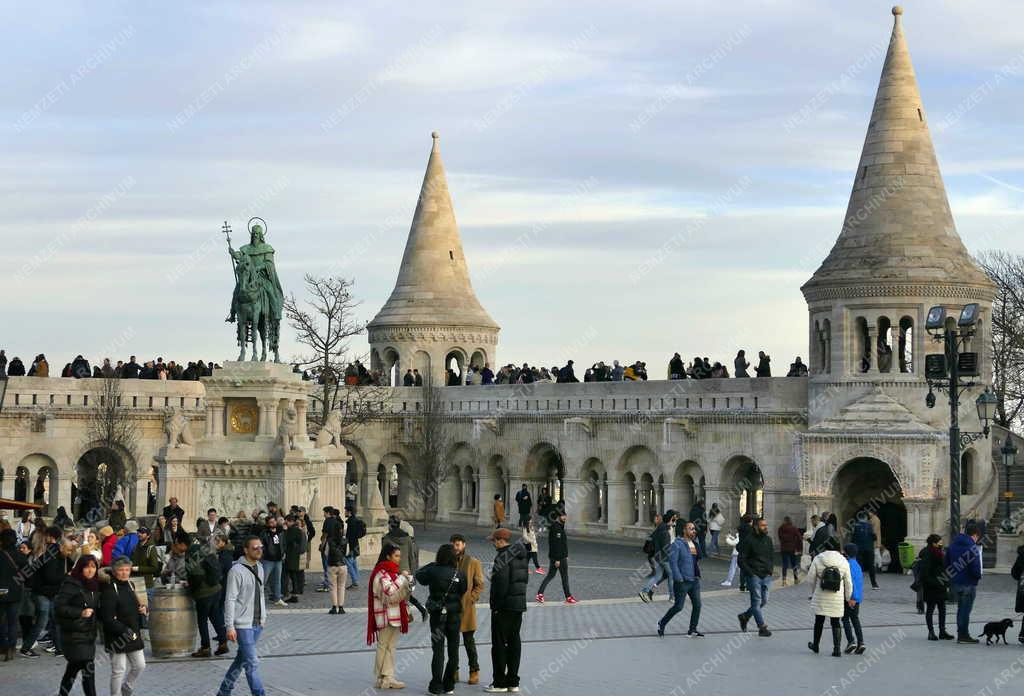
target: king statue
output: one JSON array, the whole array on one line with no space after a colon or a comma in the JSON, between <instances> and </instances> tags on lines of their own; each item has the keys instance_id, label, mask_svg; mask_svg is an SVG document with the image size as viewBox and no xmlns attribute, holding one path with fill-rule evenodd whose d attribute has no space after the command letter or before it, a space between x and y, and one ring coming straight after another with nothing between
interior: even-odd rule
<instances>
[{"instance_id":1,"label":"king statue","mask_svg":"<svg viewBox=\"0 0 1024 696\"><path fill-rule=\"evenodd\" d=\"M230 312L226 322L237 322L237 340L240 347L239 361L245 360L246 344L253 343L251 361L266 361L268 342L276 363L280 363L279 350L279 331L284 299L282 288L276 272L273 248L264 241L264 227L260 218L252 218L249 222L250 242L236 251L231 247L230 228L225 222L224 228L234 269L235 283ZM258 332L262 347L261 357L257 358L256 338Z\"/></svg>"}]
</instances>

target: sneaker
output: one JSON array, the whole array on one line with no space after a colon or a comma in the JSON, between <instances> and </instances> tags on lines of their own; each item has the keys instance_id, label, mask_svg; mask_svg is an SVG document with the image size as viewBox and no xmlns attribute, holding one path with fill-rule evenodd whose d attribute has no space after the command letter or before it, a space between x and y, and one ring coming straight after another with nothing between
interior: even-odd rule
<instances>
[{"instance_id":1,"label":"sneaker","mask_svg":"<svg viewBox=\"0 0 1024 696\"><path fill-rule=\"evenodd\" d=\"M51 645L51 646L45 648L45 652L51 655L55 655L57 651L56 647Z\"/></svg>"},{"instance_id":2,"label":"sneaker","mask_svg":"<svg viewBox=\"0 0 1024 696\"><path fill-rule=\"evenodd\" d=\"M759 628L758 633L758 637L770 637L772 634L766 625Z\"/></svg>"},{"instance_id":3,"label":"sneaker","mask_svg":"<svg viewBox=\"0 0 1024 696\"><path fill-rule=\"evenodd\" d=\"M939 641L939 639L937 635L933 632L929 632L927 639L929 641Z\"/></svg>"},{"instance_id":4,"label":"sneaker","mask_svg":"<svg viewBox=\"0 0 1024 696\"><path fill-rule=\"evenodd\" d=\"M484 688L483 691L486 693L505 693L509 692L509 689L505 687L498 687L491 684Z\"/></svg>"},{"instance_id":5,"label":"sneaker","mask_svg":"<svg viewBox=\"0 0 1024 696\"><path fill-rule=\"evenodd\" d=\"M746 632L750 617L743 613L736 615L739 621L740 627L743 632Z\"/></svg>"},{"instance_id":6,"label":"sneaker","mask_svg":"<svg viewBox=\"0 0 1024 696\"><path fill-rule=\"evenodd\" d=\"M329 588L324 586L320 586L315 589L316 592L320 593L324 593L329 592Z\"/></svg>"},{"instance_id":7,"label":"sneaker","mask_svg":"<svg viewBox=\"0 0 1024 696\"><path fill-rule=\"evenodd\" d=\"M640 599L644 603L650 603L651 600L647 592L646 592L642 590L638 593Z\"/></svg>"},{"instance_id":8,"label":"sneaker","mask_svg":"<svg viewBox=\"0 0 1024 696\"><path fill-rule=\"evenodd\" d=\"M543 594L539 593L535 596L535 601L538 603L543 604L545 600Z\"/></svg>"},{"instance_id":9,"label":"sneaker","mask_svg":"<svg viewBox=\"0 0 1024 696\"><path fill-rule=\"evenodd\" d=\"M720 586L725 587L731 587L732 583L728 581L722 581L724 582L720 583Z\"/></svg>"},{"instance_id":10,"label":"sneaker","mask_svg":"<svg viewBox=\"0 0 1024 696\"><path fill-rule=\"evenodd\" d=\"M328 612L326 612L330 615L335 615L338 613L337 608L338 607L332 606Z\"/></svg>"},{"instance_id":11,"label":"sneaker","mask_svg":"<svg viewBox=\"0 0 1024 696\"><path fill-rule=\"evenodd\" d=\"M816 654L820 653L819 652L819 647L812 642L808 642L807 645L810 650Z\"/></svg>"},{"instance_id":12,"label":"sneaker","mask_svg":"<svg viewBox=\"0 0 1024 696\"><path fill-rule=\"evenodd\" d=\"M862 655L865 651L866 653L866 646L862 645L858 645L854 651L856 655Z\"/></svg>"},{"instance_id":13,"label":"sneaker","mask_svg":"<svg viewBox=\"0 0 1024 696\"><path fill-rule=\"evenodd\" d=\"M959 644L978 644L980 639L974 638L968 635L958 637L956 642Z\"/></svg>"},{"instance_id":14,"label":"sneaker","mask_svg":"<svg viewBox=\"0 0 1024 696\"><path fill-rule=\"evenodd\" d=\"M282 599L280 599L272 603L275 604L273 605L285 607L287 606L287 602L286 602Z\"/></svg>"},{"instance_id":15,"label":"sneaker","mask_svg":"<svg viewBox=\"0 0 1024 696\"><path fill-rule=\"evenodd\" d=\"M579 603L578 602L574 597L570 595L565 601L566 604L574 605Z\"/></svg>"},{"instance_id":16,"label":"sneaker","mask_svg":"<svg viewBox=\"0 0 1024 696\"><path fill-rule=\"evenodd\" d=\"M517 686L512 686L514 687L509 687L505 690L509 693L519 693L521 689Z\"/></svg>"},{"instance_id":17,"label":"sneaker","mask_svg":"<svg viewBox=\"0 0 1024 696\"><path fill-rule=\"evenodd\" d=\"M293 595L293 596L289 597L288 599L284 600L286 604L296 603L300 602L298 597Z\"/></svg>"},{"instance_id":18,"label":"sneaker","mask_svg":"<svg viewBox=\"0 0 1024 696\"><path fill-rule=\"evenodd\" d=\"M543 568L537 568L535 572L537 574L542 575L546 575L546 570Z\"/></svg>"},{"instance_id":19,"label":"sneaker","mask_svg":"<svg viewBox=\"0 0 1024 696\"><path fill-rule=\"evenodd\" d=\"M31 649L24 649L20 650L19 654L23 657L32 659L40 657L40 655L30 648Z\"/></svg>"},{"instance_id":20,"label":"sneaker","mask_svg":"<svg viewBox=\"0 0 1024 696\"><path fill-rule=\"evenodd\" d=\"M706 636L702 633L697 630L690 630L686 635L690 638L702 638Z\"/></svg>"},{"instance_id":21,"label":"sneaker","mask_svg":"<svg viewBox=\"0 0 1024 696\"><path fill-rule=\"evenodd\" d=\"M346 612L343 606L339 606L338 608L337 606L337 614L340 615L345 614Z\"/></svg>"},{"instance_id":22,"label":"sneaker","mask_svg":"<svg viewBox=\"0 0 1024 696\"><path fill-rule=\"evenodd\" d=\"M850 643L846 646L845 651L846 654L851 654L856 650L857 646L853 643Z\"/></svg>"}]
</instances>

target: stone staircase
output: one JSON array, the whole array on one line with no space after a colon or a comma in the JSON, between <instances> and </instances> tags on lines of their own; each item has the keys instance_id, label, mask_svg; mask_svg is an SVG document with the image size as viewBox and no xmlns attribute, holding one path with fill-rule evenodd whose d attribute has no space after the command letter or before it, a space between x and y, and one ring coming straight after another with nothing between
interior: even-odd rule
<instances>
[{"instance_id":1,"label":"stone staircase","mask_svg":"<svg viewBox=\"0 0 1024 696\"><path fill-rule=\"evenodd\" d=\"M993 456L998 473L997 502L995 510L988 522L987 536L993 541L985 544L983 560L985 568L995 567L996 562L996 539L1005 515L1005 506L1003 494L1007 489L1006 473L1002 463L1000 450L1005 440L1006 432L1001 428L996 428L993 434ZM1010 512L1019 527L1024 520L1024 438L1014 435L1014 443L1018 450L1015 464L1009 472L1009 490L1015 494L1010 503Z\"/></svg>"}]
</instances>

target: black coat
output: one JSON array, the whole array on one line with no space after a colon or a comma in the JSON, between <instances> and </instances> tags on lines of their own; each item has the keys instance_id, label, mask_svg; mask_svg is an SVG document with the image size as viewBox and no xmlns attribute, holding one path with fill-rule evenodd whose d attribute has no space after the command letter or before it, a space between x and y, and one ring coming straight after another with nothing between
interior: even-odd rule
<instances>
[{"instance_id":1,"label":"black coat","mask_svg":"<svg viewBox=\"0 0 1024 696\"><path fill-rule=\"evenodd\" d=\"M168 521L168 525L171 517L177 517L179 521L179 528L184 516L184 510L179 506L173 508L168 505L163 508L162 513L163 517Z\"/></svg>"},{"instance_id":2,"label":"black coat","mask_svg":"<svg viewBox=\"0 0 1024 696\"><path fill-rule=\"evenodd\" d=\"M327 562L328 566L340 566L345 564L348 548L347 541L343 533L336 528L328 534L326 541L326 548Z\"/></svg>"},{"instance_id":3,"label":"black coat","mask_svg":"<svg viewBox=\"0 0 1024 696\"><path fill-rule=\"evenodd\" d=\"M68 662L87 661L94 659L97 634L97 615L100 603L100 592L86 589L77 578L66 576L55 599L55 614L60 628L64 655ZM94 614L86 619L81 616L82 611L87 608L94 610Z\"/></svg>"},{"instance_id":4,"label":"black coat","mask_svg":"<svg viewBox=\"0 0 1024 696\"><path fill-rule=\"evenodd\" d=\"M6 594L0 596L0 604L20 603L24 588L21 574L27 563L27 557L16 550L0 550L0 587L8 590Z\"/></svg>"},{"instance_id":5,"label":"black coat","mask_svg":"<svg viewBox=\"0 0 1024 696\"><path fill-rule=\"evenodd\" d=\"M462 614L462 595L467 591L467 579L462 575L458 573L456 567L446 566L441 566L431 562L418 570L415 575L416 581L428 588L429 592L426 605L428 610L433 611L446 610L448 614Z\"/></svg>"},{"instance_id":6,"label":"black coat","mask_svg":"<svg viewBox=\"0 0 1024 696\"><path fill-rule=\"evenodd\" d=\"M133 586L130 581L122 582L112 578L111 582L101 582L100 615L103 627L104 646L108 652L127 653L145 649L140 630L140 622L139 603Z\"/></svg>"},{"instance_id":7,"label":"black coat","mask_svg":"<svg viewBox=\"0 0 1024 696\"><path fill-rule=\"evenodd\" d=\"M940 552L936 554L926 546L919 554L920 563L919 568L919 579L922 589L922 596L925 601L936 602L942 602L947 600L949 582L949 578L944 566L944 555Z\"/></svg>"},{"instance_id":8,"label":"black coat","mask_svg":"<svg viewBox=\"0 0 1024 696\"><path fill-rule=\"evenodd\" d=\"M1015 612L1024 612L1024 584L1021 583L1022 577L1024 577L1024 545L1017 548L1017 558L1011 570L1011 575L1018 583L1016 594Z\"/></svg>"},{"instance_id":9,"label":"black coat","mask_svg":"<svg viewBox=\"0 0 1024 696\"><path fill-rule=\"evenodd\" d=\"M276 527L272 533L269 529L264 529L259 535L264 548L263 559L269 562L274 562L283 560L284 556L284 531Z\"/></svg>"},{"instance_id":10,"label":"black coat","mask_svg":"<svg viewBox=\"0 0 1024 696\"><path fill-rule=\"evenodd\" d=\"M568 545L564 525L557 521L550 522L548 545L549 551L548 555L549 559L559 561L568 558Z\"/></svg>"},{"instance_id":11,"label":"black coat","mask_svg":"<svg viewBox=\"0 0 1024 696\"><path fill-rule=\"evenodd\" d=\"M297 524L290 527L285 531L284 538L284 569L290 571L296 571L300 570L300 555L305 552L306 542L306 536Z\"/></svg>"},{"instance_id":12,"label":"black coat","mask_svg":"<svg viewBox=\"0 0 1024 696\"><path fill-rule=\"evenodd\" d=\"M752 531L738 546L738 566L746 575L752 575L762 578L771 576L773 568L773 543L771 537L767 534L760 534Z\"/></svg>"},{"instance_id":13,"label":"black coat","mask_svg":"<svg viewBox=\"0 0 1024 696\"><path fill-rule=\"evenodd\" d=\"M522 613L526 611L526 599L529 576L529 568L528 555L525 547L521 542L517 542L499 550L492 565L489 602L492 611L512 611Z\"/></svg>"},{"instance_id":14,"label":"black coat","mask_svg":"<svg viewBox=\"0 0 1024 696\"><path fill-rule=\"evenodd\" d=\"M56 596L67 573L67 560L60 552L58 544L51 544L41 556L32 560L28 572L32 572L32 586L35 593L52 599Z\"/></svg>"}]
</instances>

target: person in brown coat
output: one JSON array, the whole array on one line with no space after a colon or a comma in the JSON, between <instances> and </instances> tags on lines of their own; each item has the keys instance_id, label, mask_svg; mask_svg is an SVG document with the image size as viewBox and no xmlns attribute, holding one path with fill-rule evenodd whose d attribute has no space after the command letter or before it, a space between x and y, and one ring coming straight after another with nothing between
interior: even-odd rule
<instances>
[{"instance_id":1,"label":"person in brown coat","mask_svg":"<svg viewBox=\"0 0 1024 696\"><path fill-rule=\"evenodd\" d=\"M780 545L780 550L782 561L782 585L786 586L787 569L792 568L794 585L798 583L799 556L802 552L803 538L798 528L792 522L790 517L786 516L777 532Z\"/></svg>"},{"instance_id":2,"label":"person in brown coat","mask_svg":"<svg viewBox=\"0 0 1024 696\"><path fill-rule=\"evenodd\" d=\"M496 494L494 497L493 510L493 519L495 523L495 528L500 528L505 518L505 507L500 494Z\"/></svg>"},{"instance_id":3,"label":"person in brown coat","mask_svg":"<svg viewBox=\"0 0 1024 696\"><path fill-rule=\"evenodd\" d=\"M466 540L461 534L455 534L450 537L450 543L454 546L457 556L457 570L466 579L467 589L462 598L461 632L469 663L469 684L474 685L479 683L479 664L475 638L475 632L477 628L476 603L480 600L484 587L484 579L481 562L466 552ZM459 681L459 673L456 669L455 682Z\"/></svg>"}]
</instances>

